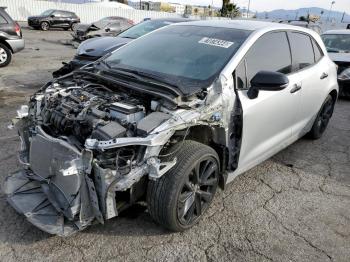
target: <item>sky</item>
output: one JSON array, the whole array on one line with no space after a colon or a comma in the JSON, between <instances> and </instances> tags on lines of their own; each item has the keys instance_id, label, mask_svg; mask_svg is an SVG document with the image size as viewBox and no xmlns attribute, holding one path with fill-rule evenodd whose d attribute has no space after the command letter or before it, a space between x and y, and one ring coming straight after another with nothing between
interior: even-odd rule
<instances>
[{"instance_id":1,"label":"sky","mask_svg":"<svg viewBox=\"0 0 350 262\"><path fill-rule=\"evenodd\" d=\"M324 8L328 10L332 1L330 0L251 0L250 6L251 10L261 12L265 11L269 11L277 9L296 9L304 7L317 7ZM210 5L213 3L214 6L220 7L222 4L222 0L168 0L168 2L176 2L185 4L206 5ZM350 14L350 0L337 0L333 7L333 10L344 12L344 11ZM233 2L237 4L241 7L248 7L248 0L234 0Z\"/></svg>"}]
</instances>

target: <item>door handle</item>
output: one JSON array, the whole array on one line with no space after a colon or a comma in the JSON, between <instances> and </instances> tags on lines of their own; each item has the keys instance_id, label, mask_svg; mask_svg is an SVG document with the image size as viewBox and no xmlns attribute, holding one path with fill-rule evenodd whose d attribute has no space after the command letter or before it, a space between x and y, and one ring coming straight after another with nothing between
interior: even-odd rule
<instances>
[{"instance_id":1,"label":"door handle","mask_svg":"<svg viewBox=\"0 0 350 262\"><path fill-rule=\"evenodd\" d=\"M302 89L302 86L299 84L295 84L291 90L290 89L290 93L292 93L292 94L297 92Z\"/></svg>"},{"instance_id":2,"label":"door handle","mask_svg":"<svg viewBox=\"0 0 350 262\"><path fill-rule=\"evenodd\" d=\"M328 76L328 74L324 72L321 76L320 78L321 80L327 78Z\"/></svg>"}]
</instances>

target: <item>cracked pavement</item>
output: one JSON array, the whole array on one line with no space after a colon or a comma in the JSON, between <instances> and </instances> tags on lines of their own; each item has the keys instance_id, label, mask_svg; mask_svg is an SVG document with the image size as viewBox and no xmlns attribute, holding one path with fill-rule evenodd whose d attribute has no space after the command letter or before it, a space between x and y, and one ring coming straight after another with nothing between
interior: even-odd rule
<instances>
[{"instance_id":1,"label":"cracked pavement","mask_svg":"<svg viewBox=\"0 0 350 262\"><path fill-rule=\"evenodd\" d=\"M95 225L69 238L51 236L34 227L8 205L2 192L0 192L0 261L249 261L350 261L350 101L340 100L337 104L334 116L323 138L317 141L302 139L270 159L239 177L223 191L219 191L212 206L199 224L187 232L179 233L170 233L154 223L143 206L136 206L102 225ZM54 42L63 39L69 39L69 33L61 31L42 32L24 29L24 35L27 40L27 50L14 56L13 64L0 71L0 183L2 184L6 175L19 168L16 153L19 141L13 130L8 130L7 127L15 113L16 108L50 77L50 73L60 66L60 61L68 61L76 50Z\"/></svg>"}]
</instances>

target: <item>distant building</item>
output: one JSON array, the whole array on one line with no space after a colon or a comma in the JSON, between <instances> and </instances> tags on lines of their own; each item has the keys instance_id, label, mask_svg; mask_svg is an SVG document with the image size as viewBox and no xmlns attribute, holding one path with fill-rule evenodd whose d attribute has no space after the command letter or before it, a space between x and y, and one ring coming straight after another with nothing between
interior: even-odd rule
<instances>
[{"instance_id":1,"label":"distant building","mask_svg":"<svg viewBox=\"0 0 350 262\"><path fill-rule=\"evenodd\" d=\"M136 2L128 1L129 6L130 6L136 9L146 10L155 11L160 11L161 9L161 2L157 2L145 1Z\"/></svg>"},{"instance_id":2,"label":"distant building","mask_svg":"<svg viewBox=\"0 0 350 262\"><path fill-rule=\"evenodd\" d=\"M185 14L187 15L204 16L209 16L211 10L207 7L203 6L194 6L186 5L185 10Z\"/></svg>"},{"instance_id":3,"label":"distant building","mask_svg":"<svg viewBox=\"0 0 350 262\"><path fill-rule=\"evenodd\" d=\"M175 13L179 14L180 15L184 15L185 13L186 6L182 4L176 3L170 3L170 4L174 9Z\"/></svg>"}]
</instances>

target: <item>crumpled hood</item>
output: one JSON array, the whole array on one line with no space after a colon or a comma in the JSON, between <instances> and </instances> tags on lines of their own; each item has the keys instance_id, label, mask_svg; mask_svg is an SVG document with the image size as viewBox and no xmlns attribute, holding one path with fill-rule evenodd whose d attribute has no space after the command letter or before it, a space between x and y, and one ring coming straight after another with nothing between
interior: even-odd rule
<instances>
[{"instance_id":1,"label":"crumpled hood","mask_svg":"<svg viewBox=\"0 0 350 262\"><path fill-rule=\"evenodd\" d=\"M328 53L330 58L335 62L350 62L350 53Z\"/></svg>"},{"instance_id":2,"label":"crumpled hood","mask_svg":"<svg viewBox=\"0 0 350 262\"><path fill-rule=\"evenodd\" d=\"M76 25L74 32L75 30L75 32L77 31L81 31L85 32L89 30L92 25L93 24L80 24Z\"/></svg>"},{"instance_id":3,"label":"crumpled hood","mask_svg":"<svg viewBox=\"0 0 350 262\"><path fill-rule=\"evenodd\" d=\"M80 44L78 48L77 53L79 55L86 55L90 56L99 57L106 55L106 54L115 50L133 40L133 39L118 37L98 37L100 38L95 38L89 39Z\"/></svg>"}]
</instances>

